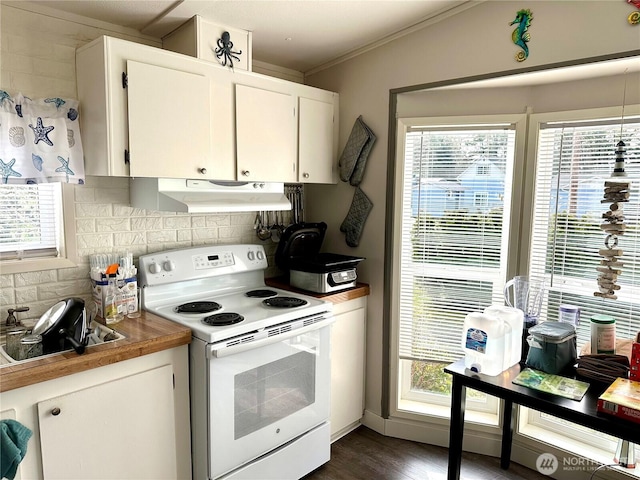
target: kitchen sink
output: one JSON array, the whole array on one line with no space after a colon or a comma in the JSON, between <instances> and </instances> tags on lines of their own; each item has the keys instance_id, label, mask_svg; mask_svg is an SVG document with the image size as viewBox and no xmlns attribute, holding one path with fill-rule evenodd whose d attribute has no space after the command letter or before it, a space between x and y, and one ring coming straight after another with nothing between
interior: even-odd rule
<instances>
[{"instance_id":1,"label":"kitchen sink","mask_svg":"<svg viewBox=\"0 0 640 480\"><path fill-rule=\"evenodd\" d=\"M124 335L114 330L95 321L91 321L89 332L91 332L88 337L88 343L86 347L88 349L93 346L111 342L126 338ZM6 345L4 343L0 345L0 367L4 365L16 365L25 363L40 359L50 357L65 352L74 350L70 348L70 349L62 351L18 361L16 360L7 353L5 349Z\"/></svg>"}]
</instances>

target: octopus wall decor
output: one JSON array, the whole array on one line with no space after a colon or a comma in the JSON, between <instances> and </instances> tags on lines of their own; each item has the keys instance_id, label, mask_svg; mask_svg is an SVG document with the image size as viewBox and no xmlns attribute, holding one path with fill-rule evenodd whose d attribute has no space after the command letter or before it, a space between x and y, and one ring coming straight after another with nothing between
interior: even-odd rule
<instances>
[{"instance_id":1,"label":"octopus wall decor","mask_svg":"<svg viewBox=\"0 0 640 480\"><path fill-rule=\"evenodd\" d=\"M533 17L531 10L527 9L523 9L518 11L514 20L509 24L512 25L517 24L517 28L512 31L512 41L523 50L517 53L515 57L518 62L521 62L527 59L529 54L529 49L527 44L530 40L531 36L528 30L531 24Z\"/></svg>"},{"instance_id":2,"label":"octopus wall decor","mask_svg":"<svg viewBox=\"0 0 640 480\"><path fill-rule=\"evenodd\" d=\"M236 55L241 55L243 51L233 51L233 43L230 39L230 34L226 31L221 34L223 35L217 41L217 46L214 50L215 55L221 62L222 66L227 66L228 63L232 70L233 68L233 61L240 61L240 58Z\"/></svg>"}]
</instances>

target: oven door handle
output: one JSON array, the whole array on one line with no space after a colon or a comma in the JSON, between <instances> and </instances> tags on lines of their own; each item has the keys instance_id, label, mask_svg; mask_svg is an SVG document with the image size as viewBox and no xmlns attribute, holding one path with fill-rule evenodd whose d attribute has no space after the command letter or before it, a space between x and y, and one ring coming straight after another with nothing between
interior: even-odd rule
<instances>
[{"instance_id":1,"label":"oven door handle","mask_svg":"<svg viewBox=\"0 0 640 480\"><path fill-rule=\"evenodd\" d=\"M206 353L208 359L215 358L220 358L277 343L285 340L311 331L320 329L331 325L335 320L334 316L329 316L318 322L280 334L263 338L245 343L240 343L236 345L219 347L212 345L207 346Z\"/></svg>"}]
</instances>

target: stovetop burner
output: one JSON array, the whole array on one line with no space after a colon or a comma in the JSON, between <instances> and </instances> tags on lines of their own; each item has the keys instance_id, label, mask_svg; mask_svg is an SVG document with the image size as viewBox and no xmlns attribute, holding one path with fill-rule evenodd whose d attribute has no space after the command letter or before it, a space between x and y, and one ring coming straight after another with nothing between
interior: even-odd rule
<instances>
[{"instance_id":1,"label":"stovetop burner","mask_svg":"<svg viewBox=\"0 0 640 480\"><path fill-rule=\"evenodd\" d=\"M262 298L273 297L277 296L277 292L272 290L264 289L258 289L256 290L252 290L245 293L245 296L255 298Z\"/></svg>"},{"instance_id":2,"label":"stovetop burner","mask_svg":"<svg viewBox=\"0 0 640 480\"><path fill-rule=\"evenodd\" d=\"M298 298L282 296L276 296L278 297L269 298L261 302L266 305L271 307L282 308L293 308L303 306L309 303L305 300Z\"/></svg>"},{"instance_id":3,"label":"stovetop burner","mask_svg":"<svg viewBox=\"0 0 640 480\"><path fill-rule=\"evenodd\" d=\"M221 313L212 315L205 318L203 320L204 323L211 326L226 326L235 324L243 321L244 317L237 313L231 312L226 313Z\"/></svg>"},{"instance_id":4,"label":"stovetop burner","mask_svg":"<svg viewBox=\"0 0 640 480\"><path fill-rule=\"evenodd\" d=\"M196 301L183 304L176 307L175 310L178 313L208 313L219 310L223 307L216 302L210 301Z\"/></svg>"},{"instance_id":5,"label":"stovetop burner","mask_svg":"<svg viewBox=\"0 0 640 480\"><path fill-rule=\"evenodd\" d=\"M188 303L184 303L176 307L176 313L205 313L214 312L221 309L223 306L216 302L190 302Z\"/></svg>"}]
</instances>

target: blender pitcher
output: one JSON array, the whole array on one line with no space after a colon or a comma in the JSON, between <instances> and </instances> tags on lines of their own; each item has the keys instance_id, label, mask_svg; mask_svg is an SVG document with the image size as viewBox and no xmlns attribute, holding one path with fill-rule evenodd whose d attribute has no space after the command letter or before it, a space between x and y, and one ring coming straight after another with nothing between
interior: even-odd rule
<instances>
[{"instance_id":1,"label":"blender pitcher","mask_svg":"<svg viewBox=\"0 0 640 480\"><path fill-rule=\"evenodd\" d=\"M505 283L504 291L504 295L507 305L520 310L524 313L524 318L522 338L522 361L524 362L528 353L529 347L527 340L529 328L537 324L540 316L546 284L545 279L531 279L527 276L517 276Z\"/></svg>"}]
</instances>

